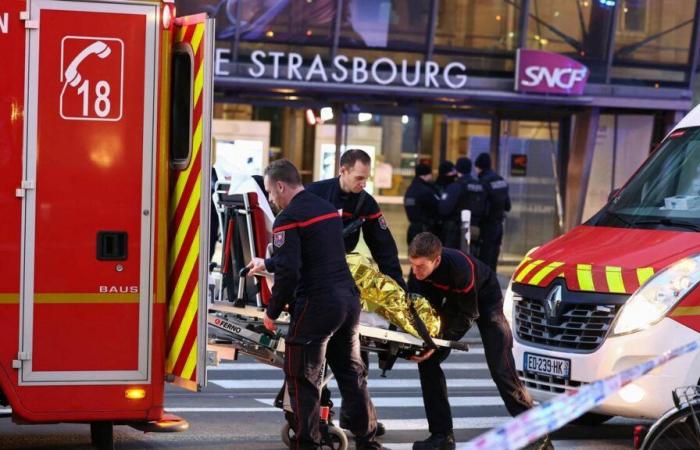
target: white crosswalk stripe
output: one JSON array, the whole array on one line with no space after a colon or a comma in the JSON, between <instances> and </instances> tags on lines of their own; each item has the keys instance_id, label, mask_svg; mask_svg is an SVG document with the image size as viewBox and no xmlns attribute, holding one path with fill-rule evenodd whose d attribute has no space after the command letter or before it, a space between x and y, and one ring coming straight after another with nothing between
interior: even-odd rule
<instances>
[{"instance_id":1,"label":"white crosswalk stripe","mask_svg":"<svg viewBox=\"0 0 700 450\"><path fill-rule=\"evenodd\" d=\"M266 385L261 386L262 380L248 379L250 380L209 380L209 383L215 384L226 389L254 390L267 389L279 389L279 383L275 380L264 380L271 382ZM370 389L390 389L413 388L420 389L420 381L417 379L370 379L368 381L368 385ZM447 388L495 388L495 383L489 379L447 379ZM336 380L331 380L329 386L333 389L337 389L337 384Z\"/></svg>"},{"instance_id":2,"label":"white crosswalk stripe","mask_svg":"<svg viewBox=\"0 0 700 450\"><path fill-rule=\"evenodd\" d=\"M451 407L470 407L499 406L504 405L503 401L500 397L494 396L473 396L468 397L450 397L450 403ZM413 397L376 397L372 396L372 401L375 407L382 408L419 407L423 407L423 401L421 396ZM255 400L263 404L270 405L275 404L273 399L256 398ZM342 400L339 398L332 398L333 405L340 405Z\"/></svg>"},{"instance_id":3,"label":"white crosswalk stripe","mask_svg":"<svg viewBox=\"0 0 700 450\"><path fill-rule=\"evenodd\" d=\"M224 363L217 366L208 367L208 371L276 371L278 372L282 370L276 367L259 363L244 363L234 362L232 363ZM440 365L445 370L488 370L487 363L453 363L447 362ZM410 370L417 371L417 364L410 362L406 363L396 363L391 370L394 371L405 371ZM371 369L375 369L374 365Z\"/></svg>"}]
</instances>

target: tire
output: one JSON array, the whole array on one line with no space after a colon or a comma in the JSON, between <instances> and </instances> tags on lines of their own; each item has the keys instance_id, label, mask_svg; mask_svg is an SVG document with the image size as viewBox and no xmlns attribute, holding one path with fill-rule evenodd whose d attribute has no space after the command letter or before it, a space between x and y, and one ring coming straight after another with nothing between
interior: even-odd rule
<instances>
[{"instance_id":1,"label":"tire","mask_svg":"<svg viewBox=\"0 0 700 450\"><path fill-rule=\"evenodd\" d=\"M600 425L613 418L614 416L600 414L594 413L587 413L570 422L570 424L582 426L595 426Z\"/></svg>"},{"instance_id":2,"label":"tire","mask_svg":"<svg viewBox=\"0 0 700 450\"><path fill-rule=\"evenodd\" d=\"M679 450L697 450L700 446L700 404L694 404L692 409L688 406L671 414L661 418L658 422L654 424L644 440L640 450L666 450L670 449Z\"/></svg>"},{"instance_id":3,"label":"tire","mask_svg":"<svg viewBox=\"0 0 700 450\"><path fill-rule=\"evenodd\" d=\"M322 436L322 441L321 449L340 450L348 450L348 438L343 430L334 426L328 426L328 436ZM289 423L285 423L281 430L281 437L284 444L289 448L291 448L291 440L294 436L294 432Z\"/></svg>"},{"instance_id":4,"label":"tire","mask_svg":"<svg viewBox=\"0 0 700 450\"><path fill-rule=\"evenodd\" d=\"M90 426L91 444L100 450L114 450L113 427L113 422L91 422Z\"/></svg>"}]
</instances>

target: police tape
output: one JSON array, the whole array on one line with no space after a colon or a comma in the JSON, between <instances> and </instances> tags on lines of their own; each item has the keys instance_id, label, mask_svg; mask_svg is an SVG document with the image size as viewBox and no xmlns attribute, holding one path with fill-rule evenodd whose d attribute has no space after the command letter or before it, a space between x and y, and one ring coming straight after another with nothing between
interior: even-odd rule
<instances>
[{"instance_id":1,"label":"police tape","mask_svg":"<svg viewBox=\"0 0 700 450\"><path fill-rule=\"evenodd\" d=\"M608 397L629 383L654 369L679 356L691 352L700 348L700 341L694 341L669 351L657 357L606 378L581 387L576 391L562 394L527 411L510 420L504 424L489 431L464 444L458 446L457 450L512 450L519 449L535 441L548 433L556 430L582 415L592 408L601 403ZM678 386L669 386L669 395L673 388Z\"/></svg>"}]
</instances>

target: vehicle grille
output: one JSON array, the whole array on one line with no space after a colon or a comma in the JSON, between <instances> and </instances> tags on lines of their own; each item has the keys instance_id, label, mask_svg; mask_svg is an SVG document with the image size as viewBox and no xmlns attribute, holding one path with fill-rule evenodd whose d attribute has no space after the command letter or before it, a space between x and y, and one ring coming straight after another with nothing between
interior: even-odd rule
<instances>
[{"instance_id":1,"label":"vehicle grille","mask_svg":"<svg viewBox=\"0 0 700 450\"><path fill-rule=\"evenodd\" d=\"M577 389L583 385L587 384L579 381L571 380L567 380L563 378L547 375L533 373L529 372L517 371L518 376L527 388L558 394Z\"/></svg>"},{"instance_id":2,"label":"vehicle grille","mask_svg":"<svg viewBox=\"0 0 700 450\"><path fill-rule=\"evenodd\" d=\"M541 300L523 298L515 303L515 322L517 337L523 341L541 345L545 347L591 352L598 348L603 342L616 315L620 311L621 305L579 304L561 304L561 311L557 321L548 321L545 308Z\"/></svg>"}]
</instances>

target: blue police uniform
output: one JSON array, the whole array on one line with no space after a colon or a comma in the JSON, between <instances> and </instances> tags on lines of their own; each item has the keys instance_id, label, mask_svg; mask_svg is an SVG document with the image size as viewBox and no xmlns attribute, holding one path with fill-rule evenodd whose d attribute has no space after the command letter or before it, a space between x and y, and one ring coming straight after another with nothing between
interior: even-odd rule
<instances>
[{"instance_id":1,"label":"blue police uniform","mask_svg":"<svg viewBox=\"0 0 700 450\"><path fill-rule=\"evenodd\" d=\"M505 218L505 212L510 211L511 207L508 184L504 179L489 168L485 168L479 175L479 180L483 186L486 193L488 209L485 215L480 222L480 233L478 243L478 253L475 255L495 272L500 251L500 247L503 239L503 222Z\"/></svg>"},{"instance_id":2,"label":"blue police uniform","mask_svg":"<svg viewBox=\"0 0 700 450\"><path fill-rule=\"evenodd\" d=\"M409 221L409 225L407 235L407 241L409 244L416 235L424 231L438 232L439 224L438 208L439 196L437 188L432 184L423 180L420 176L416 176L406 191L404 198L404 207Z\"/></svg>"},{"instance_id":3,"label":"blue police uniform","mask_svg":"<svg viewBox=\"0 0 700 450\"><path fill-rule=\"evenodd\" d=\"M381 448L374 440L376 429L376 414L367 390L365 366L360 356L359 327L360 304L359 293L346 263L342 233L342 221L333 205L306 191L300 191L276 218L273 227L273 256L265 260L266 269L275 274L275 281L266 314L273 319L279 316L286 304L290 306L291 320L286 342L284 370L290 398L295 414L293 426L296 438L295 448L319 448L319 410L320 390L326 358L338 382L350 422L350 428L357 438L358 448Z\"/></svg>"},{"instance_id":4,"label":"blue police uniform","mask_svg":"<svg viewBox=\"0 0 700 450\"><path fill-rule=\"evenodd\" d=\"M418 280L412 272L409 276L409 290L427 298L440 315L442 323L442 337L451 340L460 340L475 321L480 331L489 370L509 413L514 416L532 407L532 400L517 376L512 353L512 334L503 312L503 300L499 284L494 272L479 260L454 249L443 248L440 265L425 280ZM451 434L453 426L444 373L439 364L449 356L450 348L440 348L428 359L418 365L425 410L431 434Z\"/></svg>"},{"instance_id":5,"label":"blue police uniform","mask_svg":"<svg viewBox=\"0 0 700 450\"><path fill-rule=\"evenodd\" d=\"M360 206L359 211L356 211L361 194L343 192L340 186L340 181L338 177L330 179L319 181L310 184L305 188L310 192L328 201L338 209L342 209L343 225L347 226L356 219L363 219L361 229L366 243L381 272L389 276L405 289L406 285L398 258L398 250L394 239L388 227L385 219L375 199L368 193L363 193L365 197ZM345 236L345 253L351 253L357 245L360 235L360 227Z\"/></svg>"},{"instance_id":6,"label":"blue police uniform","mask_svg":"<svg viewBox=\"0 0 700 450\"><path fill-rule=\"evenodd\" d=\"M480 223L485 214L487 205L486 198L486 193L482 184L470 174L464 174L448 187L439 204L438 209L440 215L444 217L441 238L444 246L457 249L461 248L462 239L461 236L461 211L465 209L470 210L472 214L471 220L473 235L477 232L476 228Z\"/></svg>"}]
</instances>

